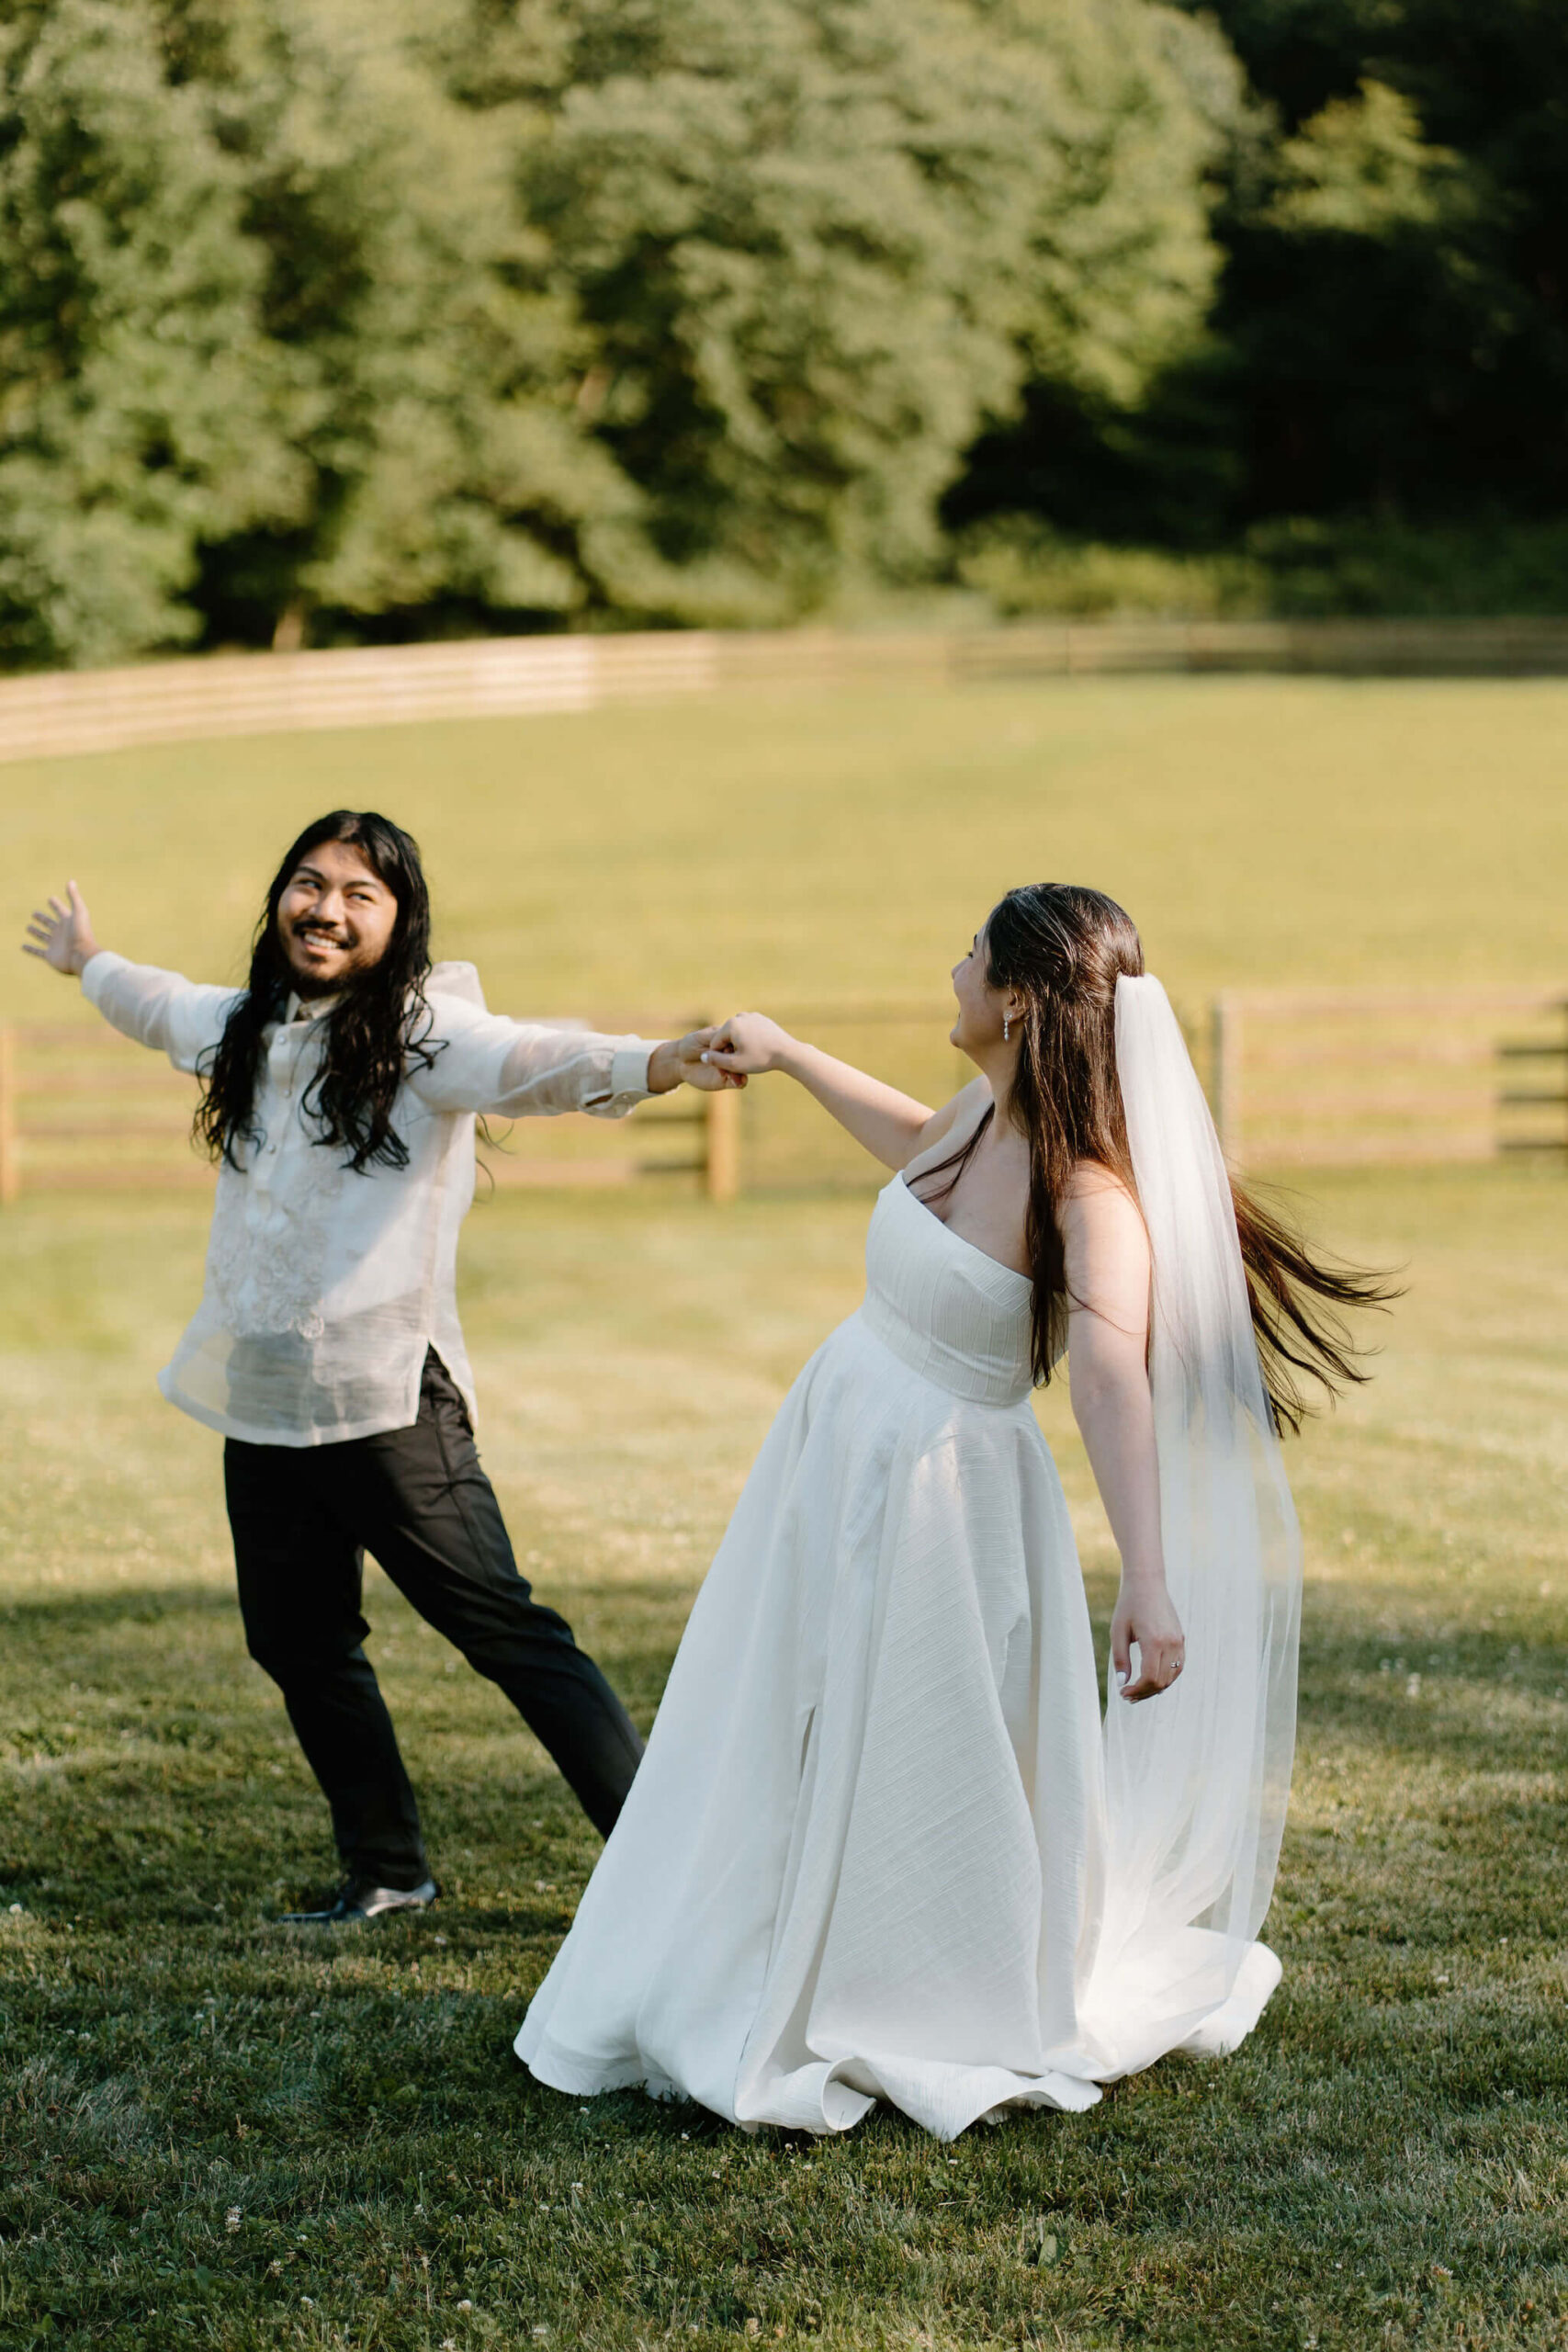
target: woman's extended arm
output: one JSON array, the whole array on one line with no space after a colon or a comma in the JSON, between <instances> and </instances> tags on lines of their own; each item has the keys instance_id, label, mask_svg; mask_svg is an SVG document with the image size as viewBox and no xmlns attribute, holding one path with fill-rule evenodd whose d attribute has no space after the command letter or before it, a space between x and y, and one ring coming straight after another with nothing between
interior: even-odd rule
<instances>
[{"instance_id":1,"label":"woman's extended arm","mask_svg":"<svg viewBox=\"0 0 1568 2352\"><path fill-rule=\"evenodd\" d=\"M1068 1365L1072 1406L1120 1555L1122 1575L1111 1627L1112 1660L1128 1700L1141 1700L1165 1690L1180 1671L1185 1648L1181 1629L1167 1590L1161 1538L1158 1462L1146 1358L1150 1287L1150 1254L1143 1220L1132 1197L1109 1172L1082 1169L1061 1209L1068 1297ZM1139 1645L1139 1677L1132 1681L1131 1645Z\"/></svg>"},{"instance_id":2,"label":"woman's extended arm","mask_svg":"<svg viewBox=\"0 0 1568 2352\"><path fill-rule=\"evenodd\" d=\"M795 1038L764 1015L744 1012L721 1024L703 1058L722 1070L739 1075L781 1071L799 1081L852 1136L887 1167L899 1170L943 1131L939 1123L945 1115L860 1070Z\"/></svg>"}]
</instances>

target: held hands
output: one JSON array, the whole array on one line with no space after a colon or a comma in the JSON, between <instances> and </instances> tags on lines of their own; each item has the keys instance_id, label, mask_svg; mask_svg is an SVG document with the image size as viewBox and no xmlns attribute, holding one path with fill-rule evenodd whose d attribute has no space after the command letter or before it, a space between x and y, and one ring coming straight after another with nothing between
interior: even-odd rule
<instances>
[{"instance_id":1,"label":"held hands","mask_svg":"<svg viewBox=\"0 0 1568 2352\"><path fill-rule=\"evenodd\" d=\"M1124 1701L1138 1702L1164 1691L1181 1675L1186 1645L1180 1625L1161 1577L1156 1583L1122 1584L1111 1624L1111 1657ZM1140 1664L1136 1680L1132 1679L1131 1646L1138 1645Z\"/></svg>"},{"instance_id":2,"label":"held hands","mask_svg":"<svg viewBox=\"0 0 1568 2352\"><path fill-rule=\"evenodd\" d=\"M703 1059L743 1085L747 1074L761 1074L782 1068L793 1039L779 1024L761 1013L746 1012L731 1017L712 1033L712 1039Z\"/></svg>"},{"instance_id":3,"label":"held hands","mask_svg":"<svg viewBox=\"0 0 1568 2352\"><path fill-rule=\"evenodd\" d=\"M649 1057L649 1091L655 1094L667 1092L684 1082L703 1091L716 1091L728 1087L744 1087L747 1079L710 1063L707 1047L719 1032L712 1026L693 1031L682 1038L658 1045Z\"/></svg>"},{"instance_id":4,"label":"held hands","mask_svg":"<svg viewBox=\"0 0 1568 2352\"><path fill-rule=\"evenodd\" d=\"M67 903L51 895L48 911L35 910L28 923L22 952L48 963L51 968L66 976L77 976L98 949L87 908L73 879L67 884Z\"/></svg>"}]
</instances>

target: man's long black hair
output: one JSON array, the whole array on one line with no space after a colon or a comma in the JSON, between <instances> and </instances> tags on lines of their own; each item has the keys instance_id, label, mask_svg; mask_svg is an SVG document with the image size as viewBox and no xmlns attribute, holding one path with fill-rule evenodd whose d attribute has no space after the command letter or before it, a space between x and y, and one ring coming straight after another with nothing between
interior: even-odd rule
<instances>
[{"instance_id":1,"label":"man's long black hair","mask_svg":"<svg viewBox=\"0 0 1568 2352\"><path fill-rule=\"evenodd\" d=\"M386 950L375 967L355 978L322 1020L324 1045L321 1066L299 1106L321 1145L344 1150L348 1167L360 1173L376 1164L396 1169L408 1165L408 1149L391 1123L394 1102L411 1059L428 1068L436 1049L426 1044L433 1021L423 990L430 967L430 903L417 844L406 831L376 812L339 809L313 822L293 842L276 872L254 937L248 982L229 1017L223 1035L206 1059L193 1131L211 1157L241 1169L240 1148L265 1141L254 1114L266 1026L281 1018L295 982L278 933L278 907L290 878L313 850L329 841L354 845L397 900L397 916Z\"/></svg>"}]
</instances>

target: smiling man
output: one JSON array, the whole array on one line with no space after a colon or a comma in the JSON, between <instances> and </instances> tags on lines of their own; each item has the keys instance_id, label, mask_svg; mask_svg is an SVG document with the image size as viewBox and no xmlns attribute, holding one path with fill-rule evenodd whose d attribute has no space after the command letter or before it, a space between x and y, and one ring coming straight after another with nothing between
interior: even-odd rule
<instances>
[{"instance_id":1,"label":"smiling man","mask_svg":"<svg viewBox=\"0 0 1568 2352\"><path fill-rule=\"evenodd\" d=\"M112 1024L202 1080L195 1130L220 1166L203 1297L159 1383L166 1399L225 1437L225 1487L250 1653L281 1688L294 1729L329 1802L344 1879L324 1909L285 1915L296 1922L342 1924L435 1899L415 1800L363 1640L362 1567L368 1550L416 1610L507 1694L553 1757L602 1834L615 1824L642 1748L626 1712L561 1618L531 1598L472 1438L473 1387L454 1296L457 1231L473 1195L475 1118L584 1112L614 1117L684 1080L710 1091L726 1080L700 1059L711 1031L663 1044L491 1015L472 966L429 962L430 903L415 842L375 812L337 811L309 827L288 851L270 887L243 990L204 986L100 949L77 885L32 916L25 950L69 976Z\"/></svg>"}]
</instances>

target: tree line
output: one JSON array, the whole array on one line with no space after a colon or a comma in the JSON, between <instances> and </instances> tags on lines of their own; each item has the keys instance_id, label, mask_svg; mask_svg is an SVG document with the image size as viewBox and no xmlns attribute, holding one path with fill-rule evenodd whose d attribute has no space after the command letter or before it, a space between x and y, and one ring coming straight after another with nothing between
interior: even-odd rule
<instances>
[{"instance_id":1,"label":"tree line","mask_svg":"<svg viewBox=\"0 0 1568 2352\"><path fill-rule=\"evenodd\" d=\"M1563 251L1568 13L1526 0L1222 0L1218 8L1107 0L0 0L0 659L13 666L106 662L178 646L319 642L522 628L778 624L964 584L1001 609L1541 609L1568 590L1568 270Z\"/></svg>"}]
</instances>

